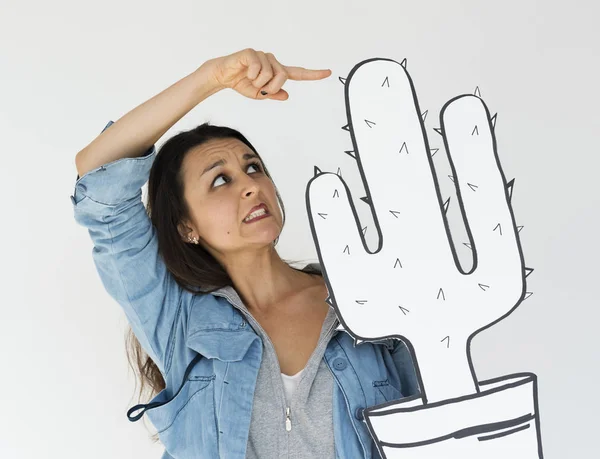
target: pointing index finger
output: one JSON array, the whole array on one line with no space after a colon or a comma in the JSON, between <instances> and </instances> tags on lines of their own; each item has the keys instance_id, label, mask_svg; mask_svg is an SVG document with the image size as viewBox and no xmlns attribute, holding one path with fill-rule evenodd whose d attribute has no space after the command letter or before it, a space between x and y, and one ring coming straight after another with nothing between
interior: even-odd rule
<instances>
[{"instance_id":1,"label":"pointing index finger","mask_svg":"<svg viewBox=\"0 0 600 459\"><path fill-rule=\"evenodd\" d=\"M288 74L288 79L293 80L301 81L302 80L317 80L329 77L332 73L330 69L317 70L307 69L302 67L294 66L284 66Z\"/></svg>"}]
</instances>

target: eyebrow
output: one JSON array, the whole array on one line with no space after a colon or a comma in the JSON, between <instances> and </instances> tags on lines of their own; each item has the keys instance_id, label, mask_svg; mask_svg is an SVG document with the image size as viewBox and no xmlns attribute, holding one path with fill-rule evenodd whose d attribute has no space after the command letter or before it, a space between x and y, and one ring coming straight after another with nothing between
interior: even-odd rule
<instances>
[{"instance_id":1,"label":"eyebrow","mask_svg":"<svg viewBox=\"0 0 600 459\"><path fill-rule=\"evenodd\" d=\"M227 161L223 159L221 159L213 163L204 169L200 175L201 176L205 174L207 172L219 166L225 165ZM243 155L243 159L246 160L254 159L255 158L260 160L259 156L255 154L251 153L246 153Z\"/></svg>"}]
</instances>

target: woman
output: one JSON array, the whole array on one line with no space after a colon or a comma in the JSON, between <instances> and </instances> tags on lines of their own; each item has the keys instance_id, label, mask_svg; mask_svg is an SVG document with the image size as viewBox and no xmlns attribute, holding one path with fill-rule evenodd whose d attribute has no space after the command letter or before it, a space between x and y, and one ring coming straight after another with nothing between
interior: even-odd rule
<instances>
[{"instance_id":1,"label":"woman","mask_svg":"<svg viewBox=\"0 0 600 459\"><path fill-rule=\"evenodd\" d=\"M380 457L361 415L363 408L412 395L417 391L415 374L407 348L399 341L366 342L356 347L350 335L338 329L334 310L325 300L329 293L317 263L298 271L280 258L274 247L285 221L284 205L258 152L242 134L232 129L204 124L170 138L157 153L153 143L202 100L228 87L251 99L287 100L288 94L282 87L286 80L318 80L330 76L330 70L311 70L281 65L271 53L246 49L207 61L195 71L106 127L102 133L75 156L78 175L72 200L76 221L87 228L94 243L93 259L106 291L122 306L131 326L134 353L142 382L151 385L153 397L149 404L133 407L127 414L134 422L146 411L166 449L163 458L335 458ZM148 208L141 203L141 187L148 180ZM146 410L131 418L140 407Z\"/></svg>"}]
</instances>

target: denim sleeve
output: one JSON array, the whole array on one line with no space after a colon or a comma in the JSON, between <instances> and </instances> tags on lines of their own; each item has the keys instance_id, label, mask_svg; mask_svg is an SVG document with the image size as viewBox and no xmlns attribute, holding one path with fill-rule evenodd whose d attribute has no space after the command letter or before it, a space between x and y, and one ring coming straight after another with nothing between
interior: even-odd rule
<instances>
[{"instance_id":1,"label":"denim sleeve","mask_svg":"<svg viewBox=\"0 0 600 459\"><path fill-rule=\"evenodd\" d=\"M398 369L402 386L401 390L404 397L412 396L420 392L417 379L416 372L410 352L405 343L400 339L395 340L395 345L392 352L392 357Z\"/></svg>"},{"instance_id":2,"label":"denim sleeve","mask_svg":"<svg viewBox=\"0 0 600 459\"><path fill-rule=\"evenodd\" d=\"M183 290L176 282L166 267L159 253L156 232L141 200L142 187L148 180L151 167L156 156L156 150L154 144L143 156L116 160L89 171L82 177L77 176L74 193L71 197L76 222L87 228L93 243L92 257L102 283L109 295L122 307L136 337L145 351L165 376L170 362L165 361L170 349L175 322L178 315ZM114 123L109 121L104 130Z\"/></svg>"}]
</instances>

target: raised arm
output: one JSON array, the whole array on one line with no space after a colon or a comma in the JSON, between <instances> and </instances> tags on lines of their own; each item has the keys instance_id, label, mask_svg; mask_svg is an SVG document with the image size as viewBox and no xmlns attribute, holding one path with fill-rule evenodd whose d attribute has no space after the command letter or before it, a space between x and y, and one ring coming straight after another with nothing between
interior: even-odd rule
<instances>
[{"instance_id":1,"label":"raised arm","mask_svg":"<svg viewBox=\"0 0 600 459\"><path fill-rule=\"evenodd\" d=\"M109 129L104 131L87 146L77 153L75 161L79 178L88 172L103 165L122 158L130 158L139 157L158 141L164 134L170 128L186 114L203 100L224 88L216 80L213 75L213 60L209 60L203 64L195 71L135 108L116 121Z\"/></svg>"},{"instance_id":2,"label":"raised arm","mask_svg":"<svg viewBox=\"0 0 600 459\"><path fill-rule=\"evenodd\" d=\"M192 73L126 114L115 123L110 121L96 138L76 156L77 175L72 201L76 223L87 228L93 243L92 257L105 290L124 310L126 317L142 347L165 375L170 369L168 358L180 312L191 299L191 295L180 287L166 267L159 253L156 231L152 224L141 199L141 188L147 181L156 153L154 143L176 122L201 101L222 88L212 76L208 61Z\"/></svg>"}]
</instances>

